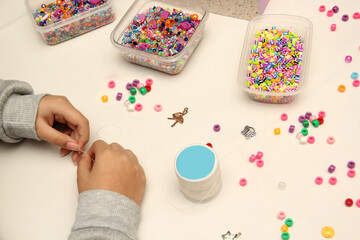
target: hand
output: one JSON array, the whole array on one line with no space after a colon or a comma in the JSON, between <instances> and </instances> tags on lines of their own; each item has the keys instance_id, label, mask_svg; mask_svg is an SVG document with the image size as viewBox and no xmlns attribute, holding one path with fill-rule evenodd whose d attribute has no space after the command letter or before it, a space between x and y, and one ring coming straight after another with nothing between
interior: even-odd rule
<instances>
[{"instance_id":1,"label":"hand","mask_svg":"<svg viewBox=\"0 0 360 240\"><path fill-rule=\"evenodd\" d=\"M83 155L78 164L77 179L78 189L79 193L89 190L101 189L116 192L124 195L136 202L140 206L142 201L145 189L146 180L143 168L139 165L138 160L132 151L125 149L117 143L107 144L103 141L97 140L91 147L86 154Z\"/></svg>"},{"instance_id":2,"label":"hand","mask_svg":"<svg viewBox=\"0 0 360 240\"><path fill-rule=\"evenodd\" d=\"M72 159L75 164L80 156L78 152L83 150L89 139L89 122L77 109L73 107L66 97L62 96L57 96L47 95L42 98L39 104L35 125L37 134L39 138L56 145L60 147L62 156L68 155L73 150ZM53 128L54 123L55 121L66 125L70 128L63 133Z\"/></svg>"}]
</instances>

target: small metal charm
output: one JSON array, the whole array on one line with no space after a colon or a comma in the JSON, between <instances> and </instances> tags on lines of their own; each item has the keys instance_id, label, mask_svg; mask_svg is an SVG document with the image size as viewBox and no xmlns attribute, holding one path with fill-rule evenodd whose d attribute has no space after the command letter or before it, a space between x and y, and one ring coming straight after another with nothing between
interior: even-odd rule
<instances>
[{"instance_id":1,"label":"small metal charm","mask_svg":"<svg viewBox=\"0 0 360 240\"><path fill-rule=\"evenodd\" d=\"M250 138L255 136L256 134L255 129L252 127L246 125L242 132L240 133L245 136L246 139L250 139Z\"/></svg>"},{"instance_id":2,"label":"small metal charm","mask_svg":"<svg viewBox=\"0 0 360 240\"><path fill-rule=\"evenodd\" d=\"M187 114L188 112L188 108L186 107L183 112L179 112L172 114L172 118L168 118L168 119L172 120L176 120L174 121L176 122L170 126L173 127L177 124L176 123L180 123L181 125L184 121L183 116Z\"/></svg>"},{"instance_id":3,"label":"small metal charm","mask_svg":"<svg viewBox=\"0 0 360 240\"><path fill-rule=\"evenodd\" d=\"M223 240L234 240L234 239L239 237L240 235L241 237L241 233L240 232L236 234L235 235L230 233L230 232L229 230L226 234L222 235Z\"/></svg>"}]
</instances>

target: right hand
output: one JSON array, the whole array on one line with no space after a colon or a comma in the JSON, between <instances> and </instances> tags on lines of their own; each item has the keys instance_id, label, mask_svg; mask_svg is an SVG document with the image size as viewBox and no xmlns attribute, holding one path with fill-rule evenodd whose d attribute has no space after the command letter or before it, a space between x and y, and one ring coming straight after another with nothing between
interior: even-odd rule
<instances>
[{"instance_id":1,"label":"right hand","mask_svg":"<svg viewBox=\"0 0 360 240\"><path fill-rule=\"evenodd\" d=\"M139 163L137 158L132 151L125 149L117 143L113 143L109 145L103 141L97 140L90 148L87 153L83 155L78 164L77 177L77 181L79 194L88 190L107 190L119 193L126 196L136 202L140 206L143 198L146 182L144 171ZM91 162L93 158L95 161Z\"/></svg>"}]
</instances>

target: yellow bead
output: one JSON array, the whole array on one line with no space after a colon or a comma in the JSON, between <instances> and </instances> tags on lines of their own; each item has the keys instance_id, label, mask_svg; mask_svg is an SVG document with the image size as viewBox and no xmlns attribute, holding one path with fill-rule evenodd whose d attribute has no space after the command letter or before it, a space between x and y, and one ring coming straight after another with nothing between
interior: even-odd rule
<instances>
[{"instance_id":1,"label":"yellow bead","mask_svg":"<svg viewBox=\"0 0 360 240\"><path fill-rule=\"evenodd\" d=\"M101 98L102 102L107 102L108 100L108 96L107 95L103 95Z\"/></svg>"},{"instance_id":2,"label":"yellow bead","mask_svg":"<svg viewBox=\"0 0 360 240\"><path fill-rule=\"evenodd\" d=\"M288 226L287 225L283 225L281 228L282 233L283 232L287 232L288 230Z\"/></svg>"},{"instance_id":3,"label":"yellow bead","mask_svg":"<svg viewBox=\"0 0 360 240\"><path fill-rule=\"evenodd\" d=\"M281 133L280 128L275 128L274 131L275 135L279 135Z\"/></svg>"},{"instance_id":4,"label":"yellow bead","mask_svg":"<svg viewBox=\"0 0 360 240\"><path fill-rule=\"evenodd\" d=\"M324 237L327 238L332 238L335 234L335 232L333 228L328 226L325 226L322 230L321 232Z\"/></svg>"}]
</instances>

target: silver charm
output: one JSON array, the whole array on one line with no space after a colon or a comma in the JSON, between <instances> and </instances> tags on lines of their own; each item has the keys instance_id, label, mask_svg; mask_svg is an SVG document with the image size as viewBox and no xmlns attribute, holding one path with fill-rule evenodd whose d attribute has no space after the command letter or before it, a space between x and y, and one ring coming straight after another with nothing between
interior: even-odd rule
<instances>
[{"instance_id":1,"label":"silver charm","mask_svg":"<svg viewBox=\"0 0 360 240\"><path fill-rule=\"evenodd\" d=\"M245 136L246 139L250 139L250 138L255 136L256 134L255 129L252 127L246 125L242 132L240 133Z\"/></svg>"},{"instance_id":2,"label":"silver charm","mask_svg":"<svg viewBox=\"0 0 360 240\"><path fill-rule=\"evenodd\" d=\"M240 232L236 234L235 235L230 233L230 232L229 230L226 234L222 235L223 240L234 240L234 239L239 237L241 234Z\"/></svg>"}]
</instances>

